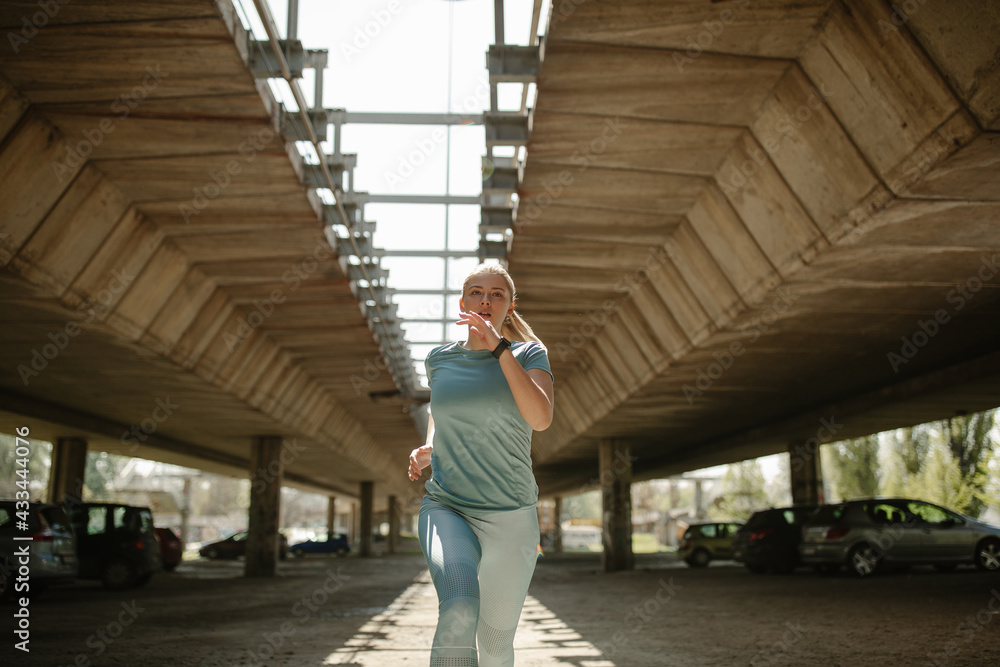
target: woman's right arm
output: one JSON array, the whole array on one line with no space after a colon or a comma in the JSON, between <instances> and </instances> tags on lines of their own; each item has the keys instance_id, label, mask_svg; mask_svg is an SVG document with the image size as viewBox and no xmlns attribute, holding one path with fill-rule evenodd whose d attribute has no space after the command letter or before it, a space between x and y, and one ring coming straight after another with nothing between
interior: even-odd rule
<instances>
[{"instance_id":1,"label":"woman's right arm","mask_svg":"<svg viewBox=\"0 0 1000 667\"><path fill-rule=\"evenodd\" d=\"M409 465L408 476L411 481L418 480L422 473L422 469L430 465L433 447L434 425L432 414L428 413L428 419L427 436L425 441L425 445L413 450L409 458Z\"/></svg>"}]
</instances>

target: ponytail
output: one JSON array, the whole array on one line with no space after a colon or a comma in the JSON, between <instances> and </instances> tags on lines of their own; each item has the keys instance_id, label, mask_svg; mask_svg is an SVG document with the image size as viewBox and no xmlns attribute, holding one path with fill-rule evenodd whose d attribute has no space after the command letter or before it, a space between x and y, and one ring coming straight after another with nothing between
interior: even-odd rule
<instances>
[{"instance_id":1,"label":"ponytail","mask_svg":"<svg viewBox=\"0 0 1000 667\"><path fill-rule=\"evenodd\" d=\"M511 340L526 342L529 341L542 342L533 331L529 324L515 311L507 318L506 318L501 329L501 334Z\"/></svg>"}]
</instances>

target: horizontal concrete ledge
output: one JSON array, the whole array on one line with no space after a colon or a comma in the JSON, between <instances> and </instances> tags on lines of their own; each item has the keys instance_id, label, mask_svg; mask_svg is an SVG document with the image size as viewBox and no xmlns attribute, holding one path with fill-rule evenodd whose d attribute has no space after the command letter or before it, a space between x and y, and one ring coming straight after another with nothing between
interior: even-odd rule
<instances>
[{"instance_id":1,"label":"horizontal concrete ledge","mask_svg":"<svg viewBox=\"0 0 1000 667\"><path fill-rule=\"evenodd\" d=\"M128 432L132 426L35 398L8 392L0 392L0 430L13 434L16 427L25 425L24 418L44 421L45 425L40 431L36 425L31 425L31 438L54 442L55 437L78 436L88 438L89 449L125 456L130 456L194 468L208 472L249 478L250 463L249 458L228 455L193 443L163 436L154 433L146 435L146 441L135 447L135 451L120 441L122 433ZM303 476L285 473L284 485L305 491L357 499L356 489L319 485ZM246 446L249 453L249 438Z\"/></svg>"},{"instance_id":2,"label":"horizontal concrete ledge","mask_svg":"<svg viewBox=\"0 0 1000 667\"><path fill-rule=\"evenodd\" d=\"M645 480L678 474L692 469L727 463L742 458L763 456L758 450L772 442L770 453L786 452L791 443L804 443L817 437L821 444L852 438L955 416L954 404L960 401L934 401L935 412L928 411L920 422L896 423L890 414L879 418L878 410L951 389L965 383L1000 377L1000 350L965 361L803 412L796 416L751 429L734 436L692 446L686 450L698 455L677 459L634 463L634 479ZM1000 383L998 382L996 399L988 404L963 406L962 410L969 413L994 408L1000 399ZM873 431L871 424L885 422ZM832 419L836 422L832 427L824 428ZM830 438L823 436L832 431Z\"/></svg>"}]
</instances>

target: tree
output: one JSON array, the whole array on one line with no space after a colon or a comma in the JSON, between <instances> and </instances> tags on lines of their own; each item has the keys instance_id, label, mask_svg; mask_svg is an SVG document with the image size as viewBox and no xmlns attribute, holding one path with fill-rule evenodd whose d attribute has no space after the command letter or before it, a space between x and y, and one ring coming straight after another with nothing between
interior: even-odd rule
<instances>
[{"instance_id":1,"label":"tree","mask_svg":"<svg viewBox=\"0 0 1000 667\"><path fill-rule=\"evenodd\" d=\"M883 492L888 495L901 495L938 503L977 517L989 506L999 502L995 468L1000 467L994 433L996 410L984 412L898 430L888 441Z\"/></svg>"},{"instance_id":2,"label":"tree","mask_svg":"<svg viewBox=\"0 0 1000 667\"><path fill-rule=\"evenodd\" d=\"M879 492L880 480L882 475L879 460L879 441L877 435L870 435L862 438L857 438L837 443L832 446L832 454L830 461L832 465L831 478L835 486L837 496L843 500L876 496Z\"/></svg>"},{"instance_id":3,"label":"tree","mask_svg":"<svg viewBox=\"0 0 1000 667\"><path fill-rule=\"evenodd\" d=\"M959 463L945 443L939 441L931 446L919 472L908 479L905 485L905 496L938 504L974 516L979 515L971 508L975 497L974 490L960 470Z\"/></svg>"},{"instance_id":4,"label":"tree","mask_svg":"<svg viewBox=\"0 0 1000 667\"><path fill-rule=\"evenodd\" d=\"M765 482L761 466L757 460L748 460L729 465L723 477L720 494L709 510L710 517L717 520L734 519L746 520L753 513L768 506L768 498L765 488Z\"/></svg>"},{"instance_id":5,"label":"tree","mask_svg":"<svg viewBox=\"0 0 1000 667\"><path fill-rule=\"evenodd\" d=\"M908 428L899 429L897 442L901 445L900 454L904 467L906 476L916 475L920 471L921 467L931 448L931 441L934 428L932 424L923 424Z\"/></svg>"},{"instance_id":6,"label":"tree","mask_svg":"<svg viewBox=\"0 0 1000 667\"><path fill-rule=\"evenodd\" d=\"M988 479L986 467L994 448L990 433L994 426L997 409L984 412L956 417L941 423L951 455L964 483L970 487L971 498L968 507L968 512L974 516L978 516L984 508L982 495L986 488Z\"/></svg>"},{"instance_id":7,"label":"tree","mask_svg":"<svg viewBox=\"0 0 1000 667\"><path fill-rule=\"evenodd\" d=\"M26 473L31 500L45 500L51 460L51 443L28 438L26 446L23 438L19 441L14 435L0 434L0 498L15 498L16 491L20 490L16 482L23 478L18 475L18 471L27 468ZM28 457L17 457L18 444L28 449Z\"/></svg>"},{"instance_id":8,"label":"tree","mask_svg":"<svg viewBox=\"0 0 1000 667\"><path fill-rule=\"evenodd\" d=\"M563 504L563 513L571 518L580 519L588 519L592 521L600 522L602 518L602 496L600 490L594 490L583 493L566 497Z\"/></svg>"}]
</instances>

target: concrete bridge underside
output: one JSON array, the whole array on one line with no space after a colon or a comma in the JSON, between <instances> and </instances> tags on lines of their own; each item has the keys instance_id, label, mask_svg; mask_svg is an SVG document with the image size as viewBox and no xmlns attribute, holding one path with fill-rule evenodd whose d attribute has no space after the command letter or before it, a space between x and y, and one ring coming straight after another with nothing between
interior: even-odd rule
<instances>
[{"instance_id":1,"label":"concrete bridge underside","mask_svg":"<svg viewBox=\"0 0 1000 667\"><path fill-rule=\"evenodd\" d=\"M284 480L305 489L357 497L359 482L378 479L380 495L406 492L406 457L420 436L402 402L375 404L370 396L392 394L396 387L325 232L320 199L302 184L303 160L279 132L280 110L264 80L255 80L249 68L250 46L231 1L192 0L184 2L76 2L66 4L13 53L5 42L0 61L0 259L2 263L2 422L8 432L30 417L33 437L87 435L92 448L246 476L253 437L268 435L285 436ZM0 7L1 32L21 35L23 17L40 11L36 2L9 2Z\"/></svg>"},{"instance_id":2,"label":"concrete bridge underside","mask_svg":"<svg viewBox=\"0 0 1000 667\"><path fill-rule=\"evenodd\" d=\"M510 262L526 316L550 348L556 379L556 421L535 439L536 471L543 494L573 492L598 476L598 442L627 442L635 480L784 450L817 436L825 418L838 425L830 440L1000 405L996 253L1000 252L1000 12L993 3L928 1L901 15L881 0L678 2L556 2L541 68ZM319 200L301 181L302 161L278 131L279 110L266 86L249 73L246 38L227 0L68 3L16 51L0 51L0 210L2 421L7 432L30 416L36 436L83 433L100 449L246 474L253 437L278 434L302 444L285 468L286 481L308 488L356 497L360 481L375 480L376 494L408 498L404 459L420 436L404 404L380 401L396 389L323 230ZM19 32L38 3L13 1L0 6L2 33ZM157 427L139 444L121 434L143 422ZM167 416L157 403L168 398L177 407Z\"/></svg>"},{"instance_id":3,"label":"concrete bridge underside","mask_svg":"<svg viewBox=\"0 0 1000 667\"><path fill-rule=\"evenodd\" d=\"M596 473L596 441L612 438L629 441L637 480L785 450L819 435L835 440L1000 405L1000 360L997 351L1000 222L1000 5L971 1L898 3L899 13L883 0L622 2L556 3L546 40L510 263L522 297L522 310L553 353L558 392L555 426L535 438L536 468L542 488L571 491ZM824 430L821 419L841 426Z\"/></svg>"}]
</instances>

